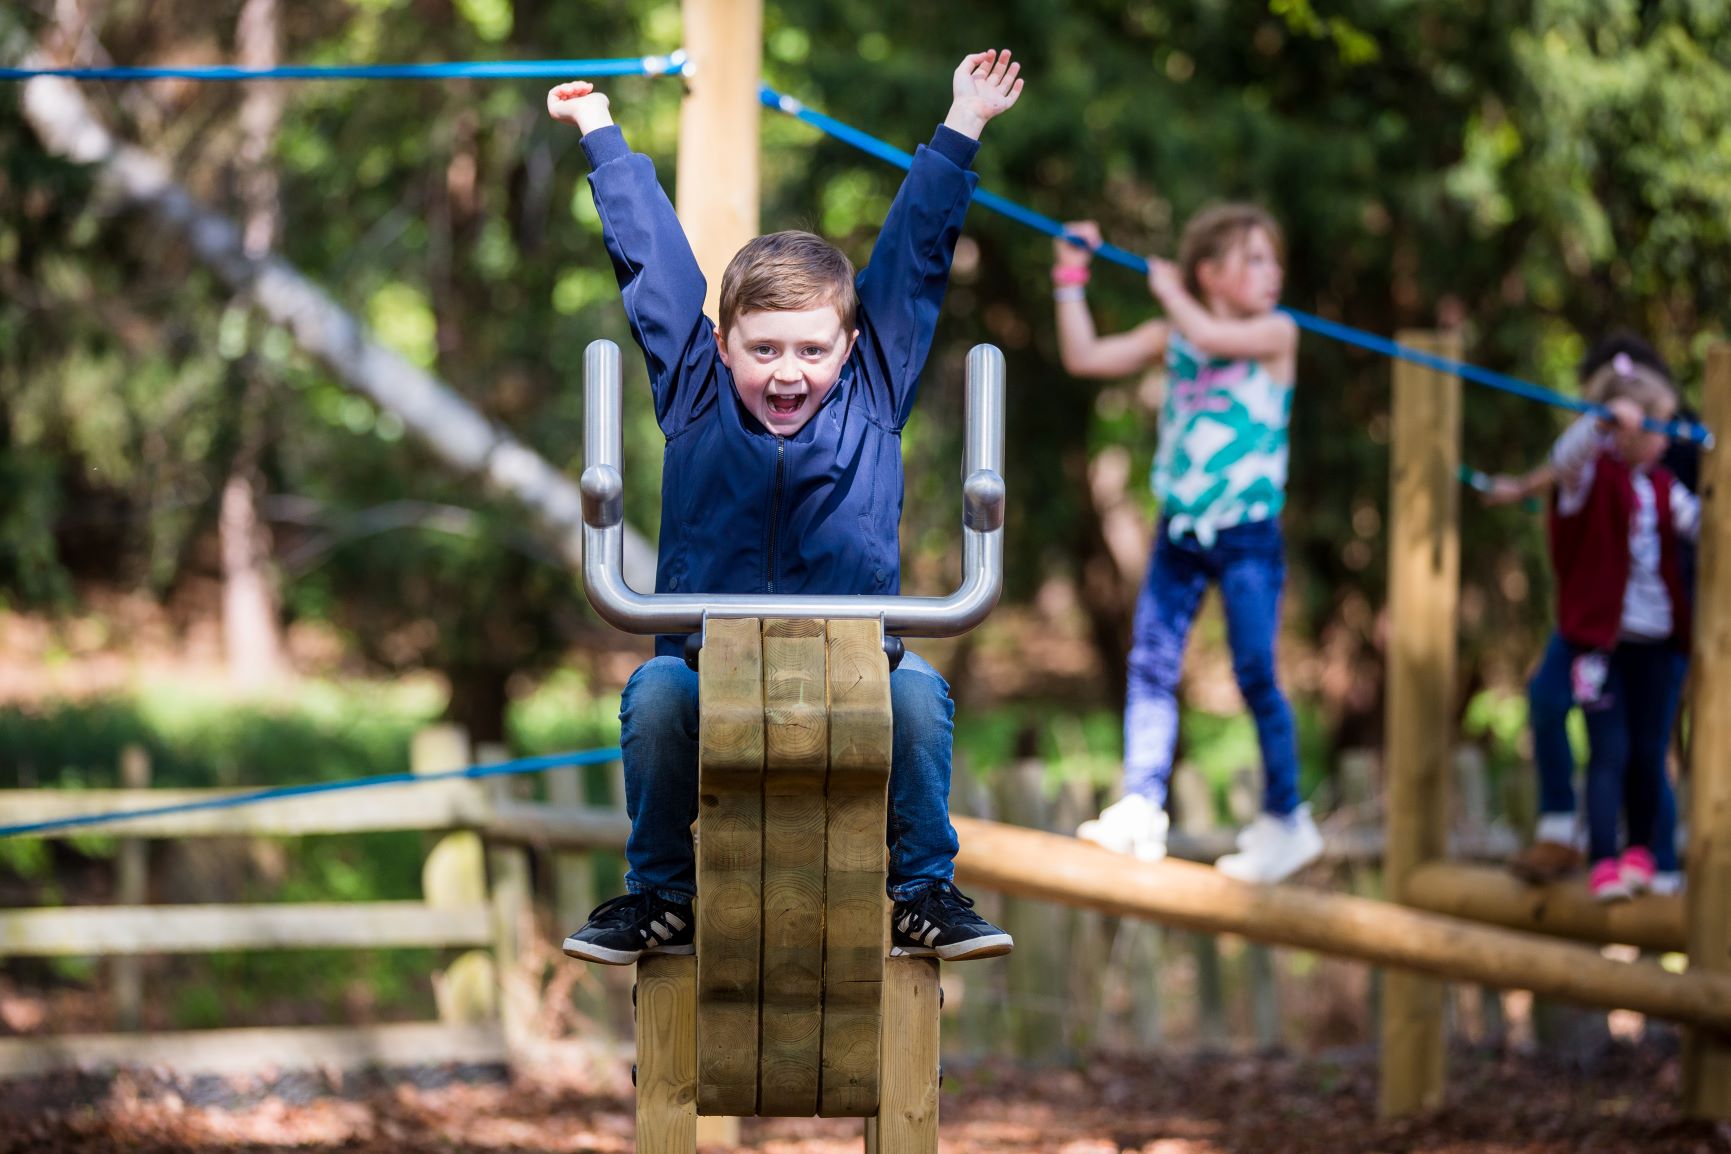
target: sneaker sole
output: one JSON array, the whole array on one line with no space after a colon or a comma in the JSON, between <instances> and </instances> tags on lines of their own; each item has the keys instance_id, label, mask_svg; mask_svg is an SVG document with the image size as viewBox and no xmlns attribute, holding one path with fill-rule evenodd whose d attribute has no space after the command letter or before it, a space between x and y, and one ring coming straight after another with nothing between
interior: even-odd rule
<instances>
[{"instance_id":1,"label":"sneaker sole","mask_svg":"<svg viewBox=\"0 0 1731 1154\"><path fill-rule=\"evenodd\" d=\"M690 955L695 953L695 946L690 944L678 946L659 947L645 950L625 951L611 949L572 937L563 941L562 952L568 957L605 965L620 966L633 964L646 954Z\"/></svg>"},{"instance_id":2,"label":"sneaker sole","mask_svg":"<svg viewBox=\"0 0 1731 1154\"><path fill-rule=\"evenodd\" d=\"M935 957L945 961L958 961L1000 956L1010 953L1014 945L1012 936L1006 933L1000 933L940 947L908 946L892 946L889 957Z\"/></svg>"}]
</instances>

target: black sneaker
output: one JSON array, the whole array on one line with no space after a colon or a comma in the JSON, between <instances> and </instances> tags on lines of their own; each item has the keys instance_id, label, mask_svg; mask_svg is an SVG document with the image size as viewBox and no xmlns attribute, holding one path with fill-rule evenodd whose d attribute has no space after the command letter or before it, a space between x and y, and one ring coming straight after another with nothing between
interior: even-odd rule
<instances>
[{"instance_id":1,"label":"black sneaker","mask_svg":"<svg viewBox=\"0 0 1731 1154\"><path fill-rule=\"evenodd\" d=\"M622 895L605 902L592 911L586 924L563 942L563 952L571 957L607 965L626 965L634 963L644 954L657 953L689 955L694 953L694 917L691 905L667 902L652 893Z\"/></svg>"},{"instance_id":2,"label":"black sneaker","mask_svg":"<svg viewBox=\"0 0 1731 1154\"><path fill-rule=\"evenodd\" d=\"M950 962L1008 954L1013 948L1013 937L973 912L974 901L947 883L938 883L907 899L895 901L892 916L892 956L933 956Z\"/></svg>"}]
</instances>

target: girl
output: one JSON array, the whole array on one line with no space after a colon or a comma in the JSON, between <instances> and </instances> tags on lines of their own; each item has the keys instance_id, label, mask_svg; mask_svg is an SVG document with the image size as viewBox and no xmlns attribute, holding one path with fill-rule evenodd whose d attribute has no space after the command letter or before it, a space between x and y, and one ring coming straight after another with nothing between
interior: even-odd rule
<instances>
[{"instance_id":1,"label":"girl","mask_svg":"<svg viewBox=\"0 0 1731 1154\"><path fill-rule=\"evenodd\" d=\"M1671 826L1656 827L1668 739L1680 696L1679 649L1688 644L1690 603L1685 590L1679 540L1697 535L1699 509L1695 498L1660 463L1668 438L1642 429L1642 417L1669 421L1676 411L1676 393L1663 377L1627 364L1613 364L1600 393L1611 417L1582 416L1558 440L1550 455L1557 482L1550 517L1550 543L1557 588L1559 634L1570 649L1570 684L1586 718L1590 747L1587 773L1589 888L1596 901L1617 901L1653 887L1656 855L1674 859L1674 846L1654 844L1658 836L1671 837ZM1618 821L1626 816L1627 848L1618 854Z\"/></svg>"},{"instance_id":2,"label":"girl","mask_svg":"<svg viewBox=\"0 0 1731 1154\"><path fill-rule=\"evenodd\" d=\"M1559 633L1553 632L1528 686L1529 722L1539 789L1539 812L1532 843L1509 861L1512 873L1533 884L1556 882L1584 868L1584 831L1578 822L1574 779L1576 764L1567 731L1567 716L1576 707L1570 673L1575 650ZM1600 402L1614 379L1654 373L1664 385L1671 381L1669 367L1653 346L1632 332L1616 328L1593 344L1576 371L1586 400ZM1662 773L1653 849L1657 871L1649 887L1656 893L1678 893L1683 881L1675 851L1676 797L1668 776ZM1482 498L1487 505L1505 505L1551 491L1555 472L1548 462L1522 476L1496 476ZM1693 490L1698 470L1698 448L1690 441L1676 441L1668 448L1662 463L1684 487ZM1692 599L1692 547L1680 550L1686 596ZM1680 685L1687 671L1687 652L1673 654L1674 676Z\"/></svg>"},{"instance_id":3,"label":"girl","mask_svg":"<svg viewBox=\"0 0 1731 1154\"><path fill-rule=\"evenodd\" d=\"M1123 798L1077 830L1079 836L1146 861L1164 857L1168 820L1165 809L1179 714L1176 695L1187 634L1209 583L1219 585L1236 679L1256 721L1265 774L1263 813L1238 836L1239 851L1218 861L1220 871L1249 882L1279 882L1321 855L1322 838L1299 796L1296 741L1291 710L1277 683L1274 652L1285 566L1280 525L1288 461L1287 435L1298 335L1295 323L1276 308L1283 279L1282 234L1270 215L1253 205L1229 204L1207 209L1189 222L1181 238L1177 263L1151 259L1149 285L1167 314L1119 335L1097 336L1084 297L1092 250L1059 240L1053 274L1060 350L1066 371L1081 377L1120 377L1164 362L1167 378L1152 484L1162 508L1152 559L1134 614L1126 710ZM1101 234L1093 222L1077 222L1068 229L1097 248Z\"/></svg>"}]
</instances>

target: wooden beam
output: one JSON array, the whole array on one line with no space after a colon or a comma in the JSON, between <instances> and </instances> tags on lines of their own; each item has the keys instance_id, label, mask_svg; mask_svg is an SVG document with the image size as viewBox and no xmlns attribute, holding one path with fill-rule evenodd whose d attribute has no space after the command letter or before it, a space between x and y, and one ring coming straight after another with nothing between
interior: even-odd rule
<instances>
[{"instance_id":1,"label":"wooden beam","mask_svg":"<svg viewBox=\"0 0 1731 1154\"><path fill-rule=\"evenodd\" d=\"M696 1149L698 1080L696 1014L697 961L691 956L647 955L637 964L634 994L637 1046L634 1074L636 1085L636 1151L640 1154L690 1154Z\"/></svg>"},{"instance_id":2,"label":"wooden beam","mask_svg":"<svg viewBox=\"0 0 1731 1154\"><path fill-rule=\"evenodd\" d=\"M1591 948L1536 935L1481 925L1380 901L1294 886L1258 886L1231 880L1209 867L1171 860L1146 865L1070 837L1011 827L958 815L951 817L962 843L956 862L962 884L1215 933L1232 933L1269 944L1293 946L1432 976L1532 992L1588 1005L1633 1009L1663 1019L1731 1027L1731 975L1701 971L1674 975L1654 964L1615 962Z\"/></svg>"},{"instance_id":3,"label":"wooden beam","mask_svg":"<svg viewBox=\"0 0 1731 1154\"><path fill-rule=\"evenodd\" d=\"M727 263L744 243L757 235L759 224L759 142L763 9L762 0L683 0L684 46L688 58L687 93L681 109L676 179L676 208L708 285L705 308L710 319L718 319L720 282Z\"/></svg>"},{"instance_id":4,"label":"wooden beam","mask_svg":"<svg viewBox=\"0 0 1731 1154\"><path fill-rule=\"evenodd\" d=\"M149 902L148 866L149 842L139 838L123 838L120 844L116 864L116 901L123 906L143 906ZM143 980L141 964L133 957L118 957L111 964L115 1024L122 1032L137 1031L142 1023ZM128 745L121 750L121 784L129 790L146 790L150 787L151 765L147 751L139 745ZM0 930L0 944L6 940L5 932Z\"/></svg>"},{"instance_id":5,"label":"wooden beam","mask_svg":"<svg viewBox=\"0 0 1731 1154\"><path fill-rule=\"evenodd\" d=\"M764 721L760 624L757 619L711 620L707 623L700 658L699 816L697 850L697 965L698 1113L746 1117L756 1114L761 990Z\"/></svg>"},{"instance_id":6,"label":"wooden beam","mask_svg":"<svg viewBox=\"0 0 1731 1154\"><path fill-rule=\"evenodd\" d=\"M882 1053L881 1100L877 1116L866 1119L865 1154L938 1154L940 1091L940 1009L939 966L935 958L891 958L885 967L881 1049Z\"/></svg>"},{"instance_id":7,"label":"wooden beam","mask_svg":"<svg viewBox=\"0 0 1731 1154\"><path fill-rule=\"evenodd\" d=\"M486 820L486 809L475 781L453 780L378 786L342 793L339 801L332 795L302 795L232 808L219 808L22 836L62 838L96 832L141 838L293 836L384 831L446 829L479 824ZM210 789L78 790L37 789L0 791L8 822L26 823L214 800L257 791L249 789Z\"/></svg>"},{"instance_id":8,"label":"wooden beam","mask_svg":"<svg viewBox=\"0 0 1731 1154\"><path fill-rule=\"evenodd\" d=\"M1702 505L1691 676L1693 680L1689 834L1686 863L1688 944L1691 969L1718 975L1731 971L1731 454L1722 444L1703 455L1700 478ZM1731 1118L1731 1034L1697 1029L1685 1037L1684 1104L1689 1114L1720 1119ZM1710 347L1703 391L1702 420L1718 437L1731 437L1731 344L1721 342Z\"/></svg>"},{"instance_id":9,"label":"wooden beam","mask_svg":"<svg viewBox=\"0 0 1731 1154\"><path fill-rule=\"evenodd\" d=\"M63 1070L126 1067L170 1069L180 1073L255 1070L265 1066L280 1069L416 1066L442 1062L503 1063L508 1054L497 1026L448 1026L434 1021L361 1027L263 1028L129 1034L62 1035L0 1038L0 1078L34 1077Z\"/></svg>"},{"instance_id":10,"label":"wooden beam","mask_svg":"<svg viewBox=\"0 0 1731 1154\"><path fill-rule=\"evenodd\" d=\"M1679 952L1685 949L1684 904L1682 897L1649 895L1632 902L1607 904L1593 901L1581 878L1539 887L1527 884L1500 867L1440 861L1420 865L1407 876L1406 905L1468 920L1599 944L1622 943L1660 952Z\"/></svg>"},{"instance_id":11,"label":"wooden beam","mask_svg":"<svg viewBox=\"0 0 1731 1154\"><path fill-rule=\"evenodd\" d=\"M893 739L889 671L879 622L831 620L827 623L830 724L830 764L828 800L823 1046L820 1114L827 1117L876 1115L879 1102L879 1054L886 941L885 893L887 784L891 766Z\"/></svg>"},{"instance_id":12,"label":"wooden beam","mask_svg":"<svg viewBox=\"0 0 1731 1154\"><path fill-rule=\"evenodd\" d=\"M825 784L830 757L824 623L821 619L773 620L763 622L763 650L766 763L763 781L764 905L758 1113L763 1116L810 1116L817 1113L822 1034L825 906Z\"/></svg>"},{"instance_id":13,"label":"wooden beam","mask_svg":"<svg viewBox=\"0 0 1731 1154\"><path fill-rule=\"evenodd\" d=\"M419 901L367 903L290 903L247 905L98 906L0 911L0 956L126 956L220 951L328 948L364 949L483 945L491 940L488 907L479 903L453 908L435 908Z\"/></svg>"},{"instance_id":14,"label":"wooden beam","mask_svg":"<svg viewBox=\"0 0 1731 1154\"><path fill-rule=\"evenodd\" d=\"M1419 864L1441 858L1446 851L1452 765L1459 568L1458 508L1461 405L1459 379L1404 360L1394 361L1389 558L1389 653L1386 707L1387 770L1385 884L1391 900L1405 902L1408 877ZM1442 1101L1446 1047L1445 990L1440 983L1408 973L1390 973L1382 985L1380 1113L1386 1117L1434 1107ZM1414 349L1453 359L1460 357L1458 335L1405 330L1397 339Z\"/></svg>"}]
</instances>

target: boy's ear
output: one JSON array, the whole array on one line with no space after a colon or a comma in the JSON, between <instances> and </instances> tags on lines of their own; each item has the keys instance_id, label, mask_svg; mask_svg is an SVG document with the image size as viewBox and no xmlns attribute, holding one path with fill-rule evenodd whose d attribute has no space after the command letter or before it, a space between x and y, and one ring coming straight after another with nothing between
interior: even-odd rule
<instances>
[{"instance_id":1,"label":"boy's ear","mask_svg":"<svg viewBox=\"0 0 1731 1154\"><path fill-rule=\"evenodd\" d=\"M843 358L845 361L849 355L850 357L853 350L860 331L856 328L851 331L848 340L848 346Z\"/></svg>"},{"instance_id":2,"label":"boy's ear","mask_svg":"<svg viewBox=\"0 0 1731 1154\"><path fill-rule=\"evenodd\" d=\"M725 367L731 369L726 339L719 326L713 329L719 357Z\"/></svg>"}]
</instances>

